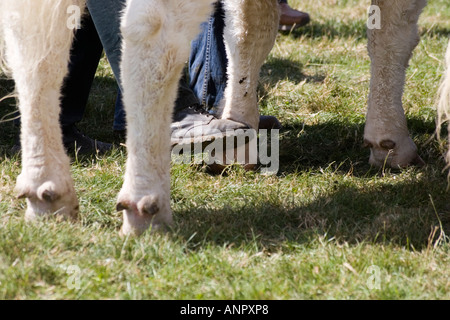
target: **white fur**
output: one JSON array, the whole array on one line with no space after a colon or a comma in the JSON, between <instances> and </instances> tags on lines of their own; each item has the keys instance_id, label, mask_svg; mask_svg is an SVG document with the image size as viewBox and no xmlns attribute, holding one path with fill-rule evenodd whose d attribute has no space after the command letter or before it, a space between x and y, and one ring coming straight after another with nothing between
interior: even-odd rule
<instances>
[{"instance_id":1,"label":"white fur","mask_svg":"<svg viewBox=\"0 0 450 320\"><path fill-rule=\"evenodd\" d=\"M402 105L402 99L406 69L413 50L419 42L417 21L422 10L426 4L426 0L373 0L371 4L381 7L381 29L368 30L368 49L371 60L371 79L365 130L364 136L365 142L371 149L370 162L377 166L381 166L385 163L393 167L404 166L413 163L420 163L421 160L417 153L417 149L409 135Z\"/></svg>"},{"instance_id":2,"label":"white fur","mask_svg":"<svg viewBox=\"0 0 450 320\"><path fill-rule=\"evenodd\" d=\"M118 197L118 208L124 211L124 224L122 230L123 234L140 234L152 225L156 228L171 223L169 166L170 162L169 126L179 78L183 65L189 54L189 43L199 31L198 26L210 13L213 0L128 0L121 27L123 35L123 59L121 68L128 127L127 142L128 156L123 186ZM11 75L15 79L20 111L22 115L22 172L17 181L17 189L20 195L27 198L28 206L26 217L31 218L57 212L64 217L75 217L78 212L78 205L69 171L69 159L64 153L58 120L60 88L66 72L73 32L66 27L66 9L71 5L84 6L84 0L0 0L0 38L6 49L2 51ZM379 5L382 15L382 29L368 31L372 76L365 132L366 143L371 147L370 162L379 165L387 159L390 166L403 166L418 160L416 148L409 136L401 101L405 79L405 73L412 51L418 42L417 20L427 0L373 0L372 4ZM256 129L259 120L256 93L259 70L275 40L278 21L277 0L223 0L226 16L225 40L229 63L228 72L229 84L226 90L222 117L242 122ZM450 97L450 74L448 70L441 89L440 114L447 119ZM450 67L450 48L446 60Z\"/></svg>"},{"instance_id":3,"label":"white fur","mask_svg":"<svg viewBox=\"0 0 450 320\"><path fill-rule=\"evenodd\" d=\"M118 199L119 209L124 209L124 224L122 230L124 234L141 233L152 224L155 229L162 225L171 223L172 217L170 206L170 129L171 117L179 80L183 66L189 55L190 42L199 32L200 23L206 20L212 9L212 0L191 1L187 0L129 0L122 22L123 52L121 69L124 92L124 103L126 110L128 130L127 135L127 143L128 156L123 186Z\"/></svg>"},{"instance_id":4,"label":"white fur","mask_svg":"<svg viewBox=\"0 0 450 320\"><path fill-rule=\"evenodd\" d=\"M257 129L259 122L259 113L257 103L257 87L260 69L267 56L273 47L277 33L279 21L278 0L243 1L239 0L228 0L224 2L225 16L225 24L224 37L228 60L228 66L227 70L228 80L224 95L224 106L221 118L229 119L247 124L251 128Z\"/></svg>"},{"instance_id":5,"label":"white fur","mask_svg":"<svg viewBox=\"0 0 450 320\"><path fill-rule=\"evenodd\" d=\"M72 3L83 7L82 1L68 0L1 0L0 5L0 29L6 46L4 58L8 65L10 73L15 80L22 125L21 137L22 153L22 171L18 179L16 188L19 196L27 198L28 206L25 218L32 219L38 216L56 212L65 217L75 217L79 209L70 172L69 160L64 151L59 123L60 101L60 90L67 68L73 31L65 27L67 7Z\"/></svg>"}]
</instances>

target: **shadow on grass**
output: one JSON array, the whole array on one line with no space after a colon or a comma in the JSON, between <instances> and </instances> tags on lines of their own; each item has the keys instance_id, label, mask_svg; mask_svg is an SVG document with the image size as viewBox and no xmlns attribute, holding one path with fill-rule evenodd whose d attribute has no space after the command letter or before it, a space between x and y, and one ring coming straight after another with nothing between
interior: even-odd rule
<instances>
[{"instance_id":1,"label":"shadow on grass","mask_svg":"<svg viewBox=\"0 0 450 320\"><path fill-rule=\"evenodd\" d=\"M0 157L4 155L12 156L10 149L14 145L16 137L18 134L18 128L14 125L13 118L17 116L17 110L16 105L15 98L7 98L0 102ZM1 98L5 97L10 94L14 92L14 82L1 76L0 77L0 96Z\"/></svg>"},{"instance_id":2,"label":"shadow on grass","mask_svg":"<svg viewBox=\"0 0 450 320\"><path fill-rule=\"evenodd\" d=\"M286 242L305 243L318 235L352 243L364 241L413 246L418 249L426 246L432 229L437 226L440 218L447 233L450 229L450 212L447 206L446 183L445 175L438 169L443 167L442 161L436 160L440 155L436 148L425 143L426 138L434 132L434 122L412 117L408 121L412 135L420 140L419 151L425 161L432 164L434 168L424 169L416 180L398 183L379 185L375 187L357 188L337 181L324 196L320 196L310 203L296 204L286 207L275 194L272 199L239 207L231 207L213 211L198 206L175 212L178 234L189 240L194 233L193 245L205 241L220 245L228 244L243 245L255 242L270 250L285 249ZM344 174L351 171L353 176L363 179L379 175L376 170L372 171L367 163L369 151L361 148L364 124L332 120L315 125L305 125L296 122L284 124L280 149L280 176L305 171L316 171L331 165ZM115 82L106 77L93 88L93 96L82 128L92 129L88 134L105 141L111 138L111 123L115 93ZM304 81L323 82L324 76L309 77L302 74L302 65L295 61L280 59L270 59L264 67L261 76L268 78L271 86L286 78L297 83ZM322 25L314 23L309 27L291 32L292 37L308 36L313 38L330 37L366 37L365 28L359 20L353 25ZM8 152L14 140L15 129L12 123L1 123L0 128L0 155ZM2 102L2 115L15 109L10 103ZM0 80L0 86L10 92L12 81ZM430 203L430 195L435 203L438 216Z\"/></svg>"},{"instance_id":3,"label":"shadow on grass","mask_svg":"<svg viewBox=\"0 0 450 320\"><path fill-rule=\"evenodd\" d=\"M450 211L447 204L446 185L445 178L432 170L426 170L415 180L393 184L389 183L357 188L341 182L330 183L330 189L326 195L318 197L312 202L300 205L294 205L286 208L276 196L262 203L245 205L241 207L232 207L214 211L202 208L175 211L176 234L192 241L192 249L210 243L220 246L227 245L239 246L257 245L259 250L264 249L269 251L288 250L290 244L310 243L312 239L323 236L327 239L335 239L339 243L346 242L353 244L364 242L400 246L421 250L436 241L439 233L430 239L430 233L442 223L445 234L450 233ZM431 197L436 208L436 213L429 197ZM297 194L303 190L295 190Z\"/></svg>"},{"instance_id":4,"label":"shadow on grass","mask_svg":"<svg viewBox=\"0 0 450 320\"><path fill-rule=\"evenodd\" d=\"M341 122L331 121L315 125L307 125L300 123L296 123L286 124L281 132L280 149L280 175L294 173L298 171L323 168L333 163L337 164L346 163L340 170L349 170L348 165L357 166L362 163L362 171L367 171L366 163L368 155L368 151L362 148L363 134L364 124L345 124ZM351 164L348 159L352 160Z\"/></svg>"},{"instance_id":5,"label":"shadow on grass","mask_svg":"<svg viewBox=\"0 0 450 320\"><path fill-rule=\"evenodd\" d=\"M283 58L275 57L270 57L265 63L262 67L261 72L261 83L267 84L271 87L273 87L279 83L280 81L284 81L288 80L294 84L298 84L305 80L308 83L323 83L327 75L307 75L303 73L303 64L297 61L292 60Z\"/></svg>"},{"instance_id":6,"label":"shadow on grass","mask_svg":"<svg viewBox=\"0 0 450 320\"><path fill-rule=\"evenodd\" d=\"M368 187L357 187L345 183L343 179L328 182L327 192L308 203L286 205L286 199L280 199L280 195L271 192L271 198L252 202L251 195L247 205L236 207L231 199L229 207L218 210L212 210L201 204L175 211L176 229L175 234L184 237L186 241L196 234L194 238L189 240L193 248L206 242L221 245L232 244L238 246L256 244L270 250L286 250L289 243L307 243L318 236L322 236L352 243L357 243L362 241L407 246L419 249L427 247L432 229L439 225L438 216L443 224L446 233L450 233L450 210L448 206L446 173L441 172L444 164L435 145L429 143L426 138L434 133L434 121L409 116L408 123L418 145L420 154L430 166L413 174L412 180L399 182L373 183L380 175L380 171L372 168L367 164L369 151L361 147L364 127L364 123L352 123L347 120L335 118L315 125L305 125L297 122L285 123L281 136L280 149L280 178L292 174L313 173L320 175L323 168L331 167L340 177L350 176L368 182ZM81 157L78 161L91 165L93 157ZM292 189L293 196L304 191L300 189ZM0 144L5 143L5 136L0 135ZM431 204L430 195L433 199L437 213Z\"/></svg>"},{"instance_id":7,"label":"shadow on grass","mask_svg":"<svg viewBox=\"0 0 450 320\"><path fill-rule=\"evenodd\" d=\"M298 127L292 126L292 134L283 144L290 144L287 153L281 156L282 170L279 175L283 177L292 174L321 175L320 168L335 166L336 181L326 181L326 186L314 200L301 202L287 199L305 191L293 184L291 190L284 190L279 194L274 191L262 200L257 193L246 195L246 204L236 205L231 197L229 203L219 210L210 208L206 202L195 203L175 210L174 214L176 222L174 236L184 238L189 248L193 250L208 245L258 246L258 250L266 250L270 252L289 250L290 245L307 244L319 237L355 244L363 241L419 249L427 248L430 242L429 236L441 220L446 234L450 234L450 212L445 174L441 170L443 163L436 160L428 159L431 164L427 169L415 169L405 181L396 182L391 179L380 183L380 171L370 168L367 163L368 151L361 148L356 136L338 137L336 144L337 131L347 132L362 132L363 125L345 126L341 124L326 123L320 125L303 128L309 134L302 134L296 138L300 132ZM344 177L349 174L354 179L360 179L361 183L356 186L345 181ZM87 164L91 164L93 158L81 158ZM315 185L314 177L309 183ZM436 212L431 202L430 196L433 200Z\"/></svg>"},{"instance_id":8,"label":"shadow on grass","mask_svg":"<svg viewBox=\"0 0 450 320\"><path fill-rule=\"evenodd\" d=\"M368 163L369 150L361 148L364 124L348 124L334 120L316 125L306 126L296 123L286 125L282 137L280 149L281 168L278 176L284 177L290 174L298 175L303 173L321 175L322 170L330 166L337 175L336 181L328 181L326 194L309 203L286 205L285 191L280 194L272 194L273 198L262 201L252 201L249 194L248 204L237 208L230 203L229 207L216 211L197 207L176 212L175 216L178 224L177 232L188 239L196 232L195 241L213 243L219 246L229 244L238 246L256 243L268 250L286 249L286 243L307 243L318 236L354 243L363 241L404 246L421 250L437 239L439 232L430 240L431 233L441 222L445 233L450 234L450 209L448 201L446 172L441 172L445 164L435 143L428 140L434 132L434 121L425 121L419 118L410 117L408 121L413 136L418 143L419 153L429 165L422 169L407 169L413 171L400 181L392 179L402 171L389 169L382 171L371 167ZM367 182L367 186L356 187L344 181L345 175ZM391 177L384 182L381 179L384 174ZM295 189L292 193L302 193L302 189Z\"/></svg>"},{"instance_id":9,"label":"shadow on grass","mask_svg":"<svg viewBox=\"0 0 450 320\"><path fill-rule=\"evenodd\" d=\"M287 174L305 170L324 168L333 163L341 172L347 172L351 170L354 175L359 176L364 175L369 168L368 159L370 151L362 147L365 124L352 122L347 119L334 118L328 121L313 125L308 125L298 122L284 123L280 143L280 174ZM408 125L412 136L416 141L421 157L428 163L437 163L442 164L442 157L436 141L433 137L435 130L434 120L427 120L417 117L408 117ZM444 131L443 136L447 136Z\"/></svg>"}]
</instances>

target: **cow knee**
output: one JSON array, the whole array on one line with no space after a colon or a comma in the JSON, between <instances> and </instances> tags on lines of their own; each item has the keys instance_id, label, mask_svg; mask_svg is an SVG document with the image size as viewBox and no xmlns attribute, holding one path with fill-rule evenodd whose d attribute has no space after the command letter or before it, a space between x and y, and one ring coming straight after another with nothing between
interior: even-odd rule
<instances>
[{"instance_id":1,"label":"cow knee","mask_svg":"<svg viewBox=\"0 0 450 320\"><path fill-rule=\"evenodd\" d=\"M124 38L130 41L137 42L145 42L154 37L161 31L164 17L163 6L157 5L152 2L141 0L135 0L133 1L128 1L121 23L121 31Z\"/></svg>"}]
</instances>

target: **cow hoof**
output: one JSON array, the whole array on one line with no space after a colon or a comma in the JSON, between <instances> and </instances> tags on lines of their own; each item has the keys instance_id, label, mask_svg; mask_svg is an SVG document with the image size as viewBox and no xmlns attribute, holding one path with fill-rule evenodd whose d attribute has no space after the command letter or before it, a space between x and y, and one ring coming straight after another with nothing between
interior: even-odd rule
<instances>
[{"instance_id":1,"label":"cow hoof","mask_svg":"<svg viewBox=\"0 0 450 320\"><path fill-rule=\"evenodd\" d=\"M40 187L34 189L17 186L16 189L19 199L26 198L27 202L27 209L25 215L26 221L33 221L41 217L55 217L62 220L75 220L78 218L79 210L79 204L74 189L70 186L63 192L64 188L57 188L55 183L48 181L38 186Z\"/></svg>"},{"instance_id":2,"label":"cow hoof","mask_svg":"<svg viewBox=\"0 0 450 320\"><path fill-rule=\"evenodd\" d=\"M123 211L123 225L120 232L120 236L139 236L150 228L152 232L156 231L163 230L173 222L169 203L164 204L160 197L153 195L148 195L143 197L138 201L131 201L126 198L128 197L120 197L117 206L117 211Z\"/></svg>"},{"instance_id":3,"label":"cow hoof","mask_svg":"<svg viewBox=\"0 0 450 320\"><path fill-rule=\"evenodd\" d=\"M378 142L374 142L373 140L365 139L364 142L364 147L368 147L371 151L369 161L370 164L377 167L405 168L411 166L423 167L425 164L424 160L418 155L417 148L411 138L407 137L399 142L395 142L389 139L384 139Z\"/></svg>"}]
</instances>

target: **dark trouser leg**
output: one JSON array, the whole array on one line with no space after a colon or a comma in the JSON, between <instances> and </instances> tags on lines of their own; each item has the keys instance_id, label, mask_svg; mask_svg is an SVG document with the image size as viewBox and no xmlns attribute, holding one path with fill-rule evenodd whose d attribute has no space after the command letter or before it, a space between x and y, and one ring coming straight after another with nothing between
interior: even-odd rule
<instances>
[{"instance_id":1,"label":"dark trouser leg","mask_svg":"<svg viewBox=\"0 0 450 320\"><path fill-rule=\"evenodd\" d=\"M102 45L98 36L92 20L90 16L86 15L83 20L81 29L77 31L71 51L71 60L69 64L69 72L64 82L62 90L61 113L60 119L62 126L72 125L82 120L91 87L103 49Z\"/></svg>"}]
</instances>

